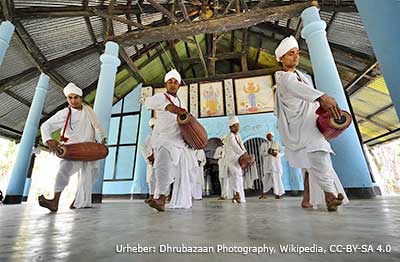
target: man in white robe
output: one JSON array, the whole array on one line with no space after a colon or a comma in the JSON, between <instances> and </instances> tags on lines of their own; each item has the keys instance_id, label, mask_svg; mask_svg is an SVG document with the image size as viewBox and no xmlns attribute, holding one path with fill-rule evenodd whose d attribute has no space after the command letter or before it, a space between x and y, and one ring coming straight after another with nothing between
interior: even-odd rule
<instances>
[{"instance_id":1,"label":"man in white robe","mask_svg":"<svg viewBox=\"0 0 400 262\"><path fill-rule=\"evenodd\" d=\"M225 157L225 148L227 148L223 145L218 147L217 148L214 154L214 159L218 160L219 175L219 179L221 190L221 194L219 200L233 199L233 194L231 188L227 170L227 167ZM222 140L223 144L225 139L224 137L220 140Z\"/></svg>"},{"instance_id":2,"label":"man in white robe","mask_svg":"<svg viewBox=\"0 0 400 262\"><path fill-rule=\"evenodd\" d=\"M275 96L275 108L274 112L277 117L277 127L281 138L285 146L285 154L290 165L293 167L306 169L310 177L312 176L324 192L324 196L327 207L329 211L336 211L341 204L344 198L344 194L336 192L334 185L334 177L336 174L331 166L330 154L333 153L330 145L317 128L316 123L317 116L315 112L319 105L330 113L333 117L337 119L341 116L340 109L335 99L314 88L313 83L310 77L295 69L299 62L299 50L297 40L292 36L283 39L275 51L276 59L282 63L283 71L276 71L275 76L277 86Z\"/></svg>"},{"instance_id":3,"label":"man in white robe","mask_svg":"<svg viewBox=\"0 0 400 262\"><path fill-rule=\"evenodd\" d=\"M259 178L258 173L256 161L254 161L248 168L244 173L244 178L243 176L244 184L244 189L254 189L254 181L258 179Z\"/></svg>"},{"instance_id":4,"label":"man in white robe","mask_svg":"<svg viewBox=\"0 0 400 262\"><path fill-rule=\"evenodd\" d=\"M284 187L282 181L282 167L281 160L280 156L281 150L280 146L278 142L273 140L273 132L267 132L266 137L267 137L267 141L261 144L259 151L260 151L260 154L263 158L263 192L259 199L267 199L267 192L272 188L276 199L280 199L285 192Z\"/></svg>"},{"instance_id":5,"label":"man in white robe","mask_svg":"<svg viewBox=\"0 0 400 262\"><path fill-rule=\"evenodd\" d=\"M193 199L198 200L202 200L202 196L204 184L204 167L206 163L207 162L206 157L204 150L195 150L195 153L198 165L193 169L192 174L192 181L191 179L192 185L192 195Z\"/></svg>"},{"instance_id":6,"label":"man in white robe","mask_svg":"<svg viewBox=\"0 0 400 262\"><path fill-rule=\"evenodd\" d=\"M85 142L95 142L96 131L101 137L101 143L105 145L106 141L105 134L97 119L93 110L88 106L82 103L82 90L73 83L69 83L64 89L64 95L66 96L69 106L59 111L52 117L42 124L41 129L41 134L44 145L48 146L51 153L56 152L60 143L51 136L54 131L61 129L61 139L64 144L71 144ZM77 192L74 201L69 208L78 208L91 207L92 186L98 174L98 161L74 161L62 159L60 162L55 184L54 189L55 194L53 199L46 199L43 195L39 196L39 205L45 207L54 212L58 210L59 200L62 192L69 182L70 177L74 174L78 172L78 183Z\"/></svg>"},{"instance_id":7,"label":"man in white robe","mask_svg":"<svg viewBox=\"0 0 400 262\"><path fill-rule=\"evenodd\" d=\"M190 178L190 174L192 170L197 164L193 149L189 148L184 141L177 123L177 115L186 112L185 106L178 97L177 94L181 81L181 75L174 69L166 74L164 78L166 85L167 92L156 94L146 99L144 104L147 109L157 111L157 119L153 130L152 145L155 160L153 167L155 182L156 185L154 195L159 197L148 204L159 211L163 211L167 208L191 208L192 204L192 196ZM166 201L172 183L174 182L171 200L167 206Z\"/></svg>"},{"instance_id":8,"label":"man in white robe","mask_svg":"<svg viewBox=\"0 0 400 262\"><path fill-rule=\"evenodd\" d=\"M141 146L141 152L147 164L146 175L146 182L148 183L149 193L149 198L145 200L145 203L149 203L153 198L154 197L155 185L155 180L153 174L154 153L151 145L152 133L152 131L146 138L144 142ZM155 118L151 118L149 121L149 127L153 130L156 120Z\"/></svg>"},{"instance_id":9,"label":"man in white robe","mask_svg":"<svg viewBox=\"0 0 400 262\"><path fill-rule=\"evenodd\" d=\"M243 184L243 171L240 166L239 159L246 151L241 138L239 132L240 127L238 118L235 116L230 116L229 119L230 134L226 136L224 146L226 146L226 164L228 167L228 174L234 195L232 202L240 203L244 203L246 202Z\"/></svg>"}]
</instances>

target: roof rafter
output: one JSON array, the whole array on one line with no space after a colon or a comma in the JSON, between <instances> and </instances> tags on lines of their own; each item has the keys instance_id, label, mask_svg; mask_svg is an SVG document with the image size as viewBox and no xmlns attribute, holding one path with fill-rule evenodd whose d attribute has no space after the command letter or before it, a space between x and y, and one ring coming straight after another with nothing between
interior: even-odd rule
<instances>
[{"instance_id":1,"label":"roof rafter","mask_svg":"<svg viewBox=\"0 0 400 262\"><path fill-rule=\"evenodd\" d=\"M306 8L312 5L310 1L305 3L300 3L284 6L255 10L244 13L235 14L208 20L204 20L189 24L177 24L147 29L135 32L130 32L120 35L112 37L108 39L117 42L121 45L124 46L171 40L178 39L183 39L188 36L192 36L206 33L225 32L237 29L247 28L267 21L271 19L283 19L292 17L297 15Z\"/></svg>"}]
</instances>

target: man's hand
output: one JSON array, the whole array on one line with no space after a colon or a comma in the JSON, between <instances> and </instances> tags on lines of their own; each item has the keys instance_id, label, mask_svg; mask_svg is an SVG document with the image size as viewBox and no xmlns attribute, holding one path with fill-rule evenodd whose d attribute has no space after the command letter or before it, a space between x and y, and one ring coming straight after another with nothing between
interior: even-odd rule
<instances>
[{"instance_id":1,"label":"man's hand","mask_svg":"<svg viewBox=\"0 0 400 262\"><path fill-rule=\"evenodd\" d=\"M47 144L49 148L50 153L56 153L60 144L57 140L51 139L52 140L48 140L47 143Z\"/></svg>"},{"instance_id":2,"label":"man's hand","mask_svg":"<svg viewBox=\"0 0 400 262\"><path fill-rule=\"evenodd\" d=\"M335 99L325 94L320 97L317 100L322 108L327 111L336 119L340 119L341 117L341 110L337 103Z\"/></svg>"},{"instance_id":3,"label":"man's hand","mask_svg":"<svg viewBox=\"0 0 400 262\"><path fill-rule=\"evenodd\" d=\"M183 114L187 111L185 109L178 107L172 104L170 104L166 107L167 111L168 111L175 114Z\"/></svg>"},{"instance_id":4,"label":"man's hand","mask_svg":"<svg viewBox=\"0 0 400 262\"><path fill-rule=\"evenodd\" d=\"M107 138L104 137L101 142L102 145L105 145L107 142Z\"/></svg>"}]
</instances>

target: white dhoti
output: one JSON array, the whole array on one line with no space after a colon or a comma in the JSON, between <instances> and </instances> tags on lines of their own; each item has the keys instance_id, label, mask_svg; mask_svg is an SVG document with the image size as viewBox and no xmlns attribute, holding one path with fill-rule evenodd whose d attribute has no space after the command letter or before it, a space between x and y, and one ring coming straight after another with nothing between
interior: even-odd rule
<instances>
[{"instance_id":1,"label":"white dhoti","mask_svg":"<svg viewBox=\"0 0 400 262\"><path fill-rule=\"evenodd\" d=\"M233 194L234 193L238 192L240 195L240 200L243 204L244 203L246 202L244 189L243 180L243 172L238 163L237 162L237 166L229 166L228 169L229 179Z\"/></svg>"},{"instance_id":2,"label":"white dhoti","mask_svg":"<svg viewBox=\"0 0 400 262\"><path fill-rule=\"evenodd\" d=\"M267 193L272 187L274 195L281 196L286 193L285 192L284 187L282 181L282 173L278 172L273 172L269 173L265 173L262 181L263 183L263 193Z\"/></svg>"},{"instance_id":3,"label":"white dhoti","mask_svg":"<svg viewBox=\"0 0 400 262\"><path fill-rule=\"evenodd\" d=\"M311 166L311 168L302 168L303 176L307 170L309 176L309 180L310 202L314 207L321 205L325 206L325 196L324 192L331 192L337 196L340 192L344 197L343 204L349 203L348 198L340 181L332 165L329 153L320 151L308 154Z\"/></svg>"},{"instance_id":4,"label":"white dhoti","mask_svg":"<svg viewBox=\"0 0 400 262\"><path fill-rule=\"evenodd\" d=\"M149 164L147 164L147 169L146 182L148 183L149 191L150 195L154 195L155 191L155 187L156 185L153 167L153 165Z\"/></svg>"},{"instance_id":5,"label":"white dhoti","mask_svg":"<svg viewBox=\"0 0 400 262\"><path fill-rule=\"evenodd\" d=\"M203 166L198 166L200 167L194 167L192 170L191 175L192 195L193 199L197 200L201 200L202 199L202 195L204 183L204 170Z\"/></svg>"},{"instance_id":6,"label":"white dhoti","mask_svg":"<svg viewBox=\"0 0 400 262\"><path fill-rule=\"evenodd\" d=\"M71 176L78 172L78 184L76 193L75 197L74 208L91 207L92 205L92 190L93 184L98 174L98 165L97 161L73 161L62 159L60 161L59 168L58 172L56 176L56 180L54 188L54 192L59 192L63 191L68 184Z\"/></svg>"},{"instance_id":7,"label":"white dhoti","mask_svg":"<svg viewBox=\"0 0 400 262\"><path fill-rule=\"evenodd\" d=\"M155 195L169 195L171 183L174 183L172 195L170 203L166 205L166 208L191 208L192 204L192 196L190 178L190 169L193 168L193 162L192 150L187 148L182 148L183 151L180 155L177 165L173 165L174 162L168 150L164 147L160 147L156 153L154 168L154 173L156 182L155 191Z\"/></svg>"},{"instance_id":8,"label":"white dhoti","mask_svg":"<svg viewBox=\"0 0 400 262\"><path fill-rule=\"evenodd\" d=\"M227 173L227 167L224 165L219 165L219 180L221 188L221 197L226 198L224 199L229 199L233 198L233 193L229 177Z\"/></svg>"},{"instance_id":9,"label":"white dhoti","mask_svg":"<svg viewBox=\"0 0 400 262\"><path fill-rule=\"evenodd\" d=\"M255 161L247 170L244 175L244 188L247 189L254 189L254 182L257 178L258 180L258 173Z\"/></svg>"}]
</instances>

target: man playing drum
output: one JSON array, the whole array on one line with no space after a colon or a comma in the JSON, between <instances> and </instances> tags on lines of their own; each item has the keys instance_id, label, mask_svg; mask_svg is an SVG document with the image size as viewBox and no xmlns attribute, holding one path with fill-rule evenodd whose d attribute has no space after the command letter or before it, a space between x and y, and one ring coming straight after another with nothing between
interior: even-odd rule
<instances>
[{"instance_id":1,"label":"man playing drum","mask_svg":"<svg viewBox=\"0 0 400 262\"><path fill-rule=\"evenodd\" d=\"M275 108L274 112L277 117L277 127L281 138L285 146L285 154L290 166L303 169L303 172L307 172L312 179L316 181L323 191L326 205L329 211L336 211L344 199L344 195L340 193L334 185L334 177L336 174L331 162L330 155L333 152L330 145L318 129L316 123L317 116L315 112L319 105L328 112L336 119L340 118L341 114L340 109L335 99L314 88L313 83L310 77L296 69L299 62L299 47L296 39L292 35L282 40L275 52L277 61L282 63L283 71L279 71L275 73L276 84L275 103ZM303 199L302 207L310 207L312 206L308 203L309 199Z\"/></svg>"},{"instance_id":2,"label":"man playing drum","mask_svg":"<svg viewBox=\"0 0 400 262\"><path fill-rule=\"evenodd\" d=\"M228 175L231 183L231 187L234 193L232 201L238 203L242 203L246 202L245 198L243 182L243 171L239 163L239 159L243 154L247 152L244 146L240 136L239 131L240 127L238 117L234 116L229 117L229 122L230 134L225 137L224 144L226 148L226 154L225 158L228 169Z\"/></svg>"},{"instance_id":3,"label":"man playing drum","mask_svg":"<svg viewBox=\"0 0 400 262\"><path fill-rule=\"evenodd\" d=\"M144 104L147 109L157 111L157 119L153 130L152 139L152 147L154 151L154 157L155 159L153 167L155 182L155 189L154 196L159 196L148 203L151 207L159 211L164 211L165 207L170 208L191 208L192 204L192 196L190 178L191 172L197 165L197 161L193 149L189 148L183 139L182 135L177 122L177 114L182 114L186 112L185 106L177 95L181 81L181 76L174 68L165 75L164 79L167 91L166 93L159 93L146 99ZM172 183L174 183L170 202L166 207L166 200Z\"/></svg>"},{"instance_id":4,"label":"man playing drum","mask_svg":"<svg viewBox=\"0 0 400 262\"><path fill-rule=\"evenodd\" d=\"M44 145L48 146L51 153L55 153L58 149L60 142L52 138L52 133L61 128L61 139L63 144L72 144L86 142L91 142L95 141L96 132L101 136L102 144L106 143L105 133L100 125L94 112L90 107L82 103L82 90L73 83L69 83L64 89L64 95L66 96L69 106L59 111L52 117L42 124L41 129L41 134ZM78 173L78 187L74 202L71 204L70 208L78 208L91 207L92 186L98 173L98 161L74 161L63 159L62 158L56 178L54 189L55 194L53 199L46 199L43 195L39 196L39 205L48 209L53 212L57 211L61 193L68 184L70 178L73 174Z\"/></svg>"}]
</instances>

